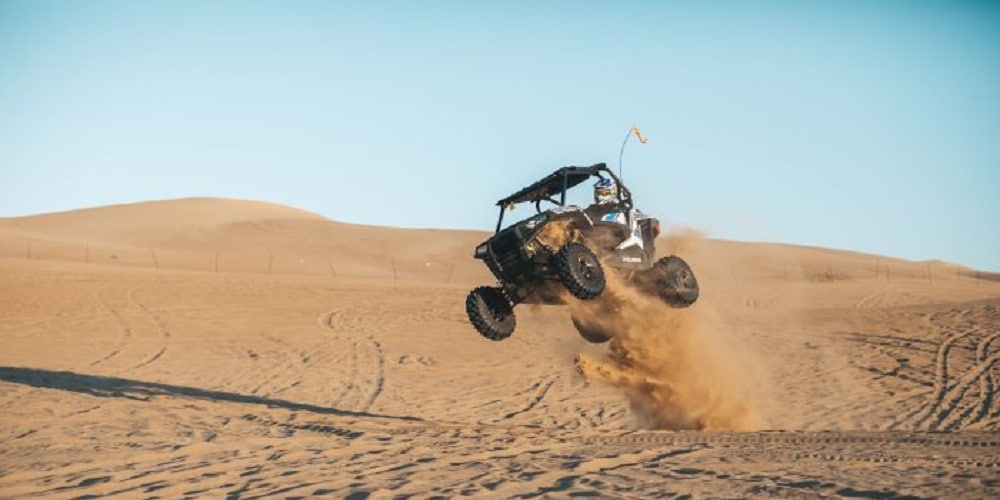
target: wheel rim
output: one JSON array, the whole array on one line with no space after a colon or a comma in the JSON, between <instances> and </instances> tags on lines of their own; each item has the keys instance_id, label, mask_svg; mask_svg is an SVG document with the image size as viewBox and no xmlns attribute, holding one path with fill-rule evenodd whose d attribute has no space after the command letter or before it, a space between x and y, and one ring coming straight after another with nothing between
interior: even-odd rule
<instances>
[{"instance_id":1,"label":"wheel rim","mask_svg":"<svg viewBox=\"0 0 1000 500\"><path fill-rule=\"evenodd\" d=\"M688 288L690 285L690 276L685 269L680 269L675 272L674 280L675 284L678 288Z\"/></svg>"},{"instance_id":2,"label":"wheel rim","mask_svg":"<svg viewBox=\"0 0 1000 500\"><path fill-rule=\"evenodd\" d=\"M588 280L593 280L595 277L594 265L587 256L582 256L578 258L578 262L582 277Z\"/></svg>"},{"instance_id":3,"label":"wheel rim","mask_svg":"<svg viewBox=\"0 0 1000 500\"><path fill-rule=\"evenodd\" d=\"M492 301L480 294L477 298L481 307L481 309L489 313L493 322L497 324L501 324L507 319L510 314L504 311L502 305L495 300Z\"/></svg>"},{"instance_id":4,"label":"wheel rim","mask_svg":"<svg viewBox=\"0 0 1000 500\"><path fill-rule=\"evenodd\" d=\"M599 260L588 247L580 243L569 243L560 250L554 261L555 273L566 289L575 297L582 300L590 300L601 294L605 286L605 276Z\"/></svg>"},{"instance_id":5,"label":"wheel rim","mask_svg":"<svg viewBox=\"0 0 1000 500\"><path fill-rule=\"evenodd\" d=\"M696 284L693 274L687 266L679 263L673 263L674 265L667 268L668 281L673 288L680 290L685 290L694 288Z\"/></svg>"}]
</instances>

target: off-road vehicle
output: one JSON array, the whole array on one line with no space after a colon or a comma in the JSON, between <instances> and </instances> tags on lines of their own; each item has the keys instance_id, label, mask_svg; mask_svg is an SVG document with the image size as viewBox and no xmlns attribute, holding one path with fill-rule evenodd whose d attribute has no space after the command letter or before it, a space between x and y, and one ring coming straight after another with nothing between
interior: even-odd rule
<instances>
[{"instance_id":1,"label":"off-road vehicle","mask_svg":"<svg viewBox=\"0 0 1000 500\"><path fill-rule=\"evenodd\" d=\"M588 167L566 166L497 202L500 212L495 234L475 248L474 257L483 261L499 281L497 286L478 286L467 295L466 308L470 321L479 333L490 340L502 340L513 334L516 322L513 307L521 303L564 304L566 292L580 300L592 300L602 295L606 286L605 265L617 269L629 284L658 297L672 307L686 307L698 300L699 288L694 275L687 263L678 256L669 256L656 260L655 241L661 230L658 219L647 216L634 207L631 194L618 177L602 162ZM617 186L617 200L612 203L595 204L585 208L566 204L566 191L592 178L613 180ZM614 333L574 316L573 322L584 338L592 342L609 341ZM505 213L521 203L533 203L536 213L508 227L503 227Z\"/></svg>"}]
</instances>

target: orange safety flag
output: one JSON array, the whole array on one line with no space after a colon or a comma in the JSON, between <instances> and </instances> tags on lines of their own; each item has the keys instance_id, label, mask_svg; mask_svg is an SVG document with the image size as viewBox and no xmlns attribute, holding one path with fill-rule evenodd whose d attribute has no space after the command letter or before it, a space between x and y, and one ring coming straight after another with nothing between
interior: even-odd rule
<instances>
[{"instance_id":1,"label":"orange safety flag","mask_svg":"<svg viewBox=\"0 0 1000 500\"><path fill-rule=\"evenodd\" d=\"M640 142L640 143L644 144L647 142L647 138L643 136L641 132L638 128L637 126L633 125L631 128L632 131Z\"/></svg>"}]
</instances>

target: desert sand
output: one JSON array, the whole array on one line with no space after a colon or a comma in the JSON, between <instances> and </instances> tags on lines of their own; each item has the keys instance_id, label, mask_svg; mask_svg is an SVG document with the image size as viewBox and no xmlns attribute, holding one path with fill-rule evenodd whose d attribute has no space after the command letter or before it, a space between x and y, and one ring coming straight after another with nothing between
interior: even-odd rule
<instances>
[{"instance_id":1,"label":"desert sand","mask_svg":"<svg viewBox=\"0 0 1000 500\"><path fill-rule=\"evenodd\" d=\"M916 262L838 250L718 240L678 228L659 241L659 253L681 255L693 266L702 287L702 298L689 309L666 309L611 280L621 338L613 344L587 344L571 326L570 310L591 314L598 305L517 306L518 326L512 338L497 343L480 337L465 319L464 300L470 288L494 281L471 253L488 232L380 228L339 223L311 213L267 203L220 199L181 199L96 208L0 220L0 497L290 497L471 496L487 498L597 496L605 498L795 496L995 498L1000 496L1000 281L997 276L942 262Z\"/></svg>"}]
</instances>

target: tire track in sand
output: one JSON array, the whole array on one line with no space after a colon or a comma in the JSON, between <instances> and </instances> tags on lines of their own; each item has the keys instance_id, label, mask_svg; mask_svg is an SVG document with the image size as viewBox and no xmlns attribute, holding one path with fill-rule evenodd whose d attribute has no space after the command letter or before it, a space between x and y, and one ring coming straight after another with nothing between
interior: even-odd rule
<instances>
[{"instance_id":1,"label":"tire track in sand","mask_svg":"<svg viewBox=\"0 0 1000 500\"><path fill-rule=\"evenodd\" d=\"M368 316L364 310L348 308L330 311L320 315L318 321L320 326L334 333L331 341L346 347L350 354L347 357L347 374L340 389L330 402L331 406L345 410L365 412L372 408L385 388L386 380L385 370L386 362L382 343L375 337L374 333L381 330L381 324L366 321Z\"/></svg>"},{"instance_id":2,"label":"tire track in sand","mask_svg":"<svg viewBox=\"0 0 1000 500\"><path fill-rule=\"evenodd\" d=\"M911 462L918 460L957 466L995 469L1000 468L1000 437L992 433L975 432L956 434L914 432L906 433L862 432L826 432L786 431L751 433L724 433L626 431L620 435L585 437L580 439L586 444L622 448L665 446L686 446L705 445L715 448L733 448L727 455L736 460L742 456L755 462L786 459L843 462L868 462L872 463Z\"/></svg>"},{"instance_id":3,"label":"tire track in sand","mask_svg":"<svg viewBox=\"0 0 1000 500\"><path fill-rule=\"evenodd\" d=\"M96 291L94 297L107 316L111 317L118 326L118 334L111 350L86 364L90 367L110 367L110 374L119 374L149 365L160 359L167 351L171 334L162 318L136 297L138 287L125 291L125 305L113 305L109 297L101 291ZM141 327L136 323L145 322L149 326ZM133 314L136 310L140 314ZM131 355L133 359L126 359ZM137 322L136 317L141 318ZM153 332L152 336L147 334Z\"/></svg>"},{"instance_id":4,"label":"tire track in sand","mask_svg":"<svg viewBox=\"0 0 1000 500\"><path fill-rule=\"evenodd\" d=\"M908 418L902 419L906 421L913 417L913 424L915 428L921 428L940 408L949 390L949 355L955 343L975 332L975 330L966 330L959 333L950 335L940 345L935 356L935 376L933 396ZM945 418L939 414L939 420Z\"/></svg>"},{"instance_id":5,"label":"tire track in sand","mask_svg":"<svg viewBox=\"0 0 1000 500\"><path fill-rule=\"evenodd\" d=\"M101 365L116 357L123 351L130 340L132 333L131 329L124 320L118 310L112 307L107 299L103 296L101 291L97 290L94 295L103 310L113 318L118 325L118 334L116 343L112 350L88 364L92 367Z\"/></svg>"},{"instance_id":6,"label":"tire track in sand","mask_svg":"<svg viewBox=\"0 0 1000 500\"><path fill-rule=\"evenodd\" d=\"M878 307L883 301L885 294L881 293L877 293L868 295L862 298L855 304L855 308L860 309L873 309Z\"/></svg>"},{"instance_id":7,"label":"tire track in sand","mask_svg":"<svg viewBox=\"0 0 1000 500\"><path fill-rule=\"evenodd\" d=\"M129 301L138 308L154 326L157 332L162 344L157 351L150 356L131 368L134 369L149 365L158 360L164 355L169 346L171 334L166 324L162 318L151 310L146 304L138 300L136 296L137 289L132 289L127 294Z\"/></svg>"},{"instance_id":8,"label":"tire track in sand","mask_svg":"<svg viewBox=\"0 0 1000 500\"><path fill-rule=\"evenodd\" d=\"M932 328L940 332L945 338L938 344L934 359L933 388L920 404L899 416L887 428L891 430L902 427L936 431L951 431L975 428L988 429L997 425L993 418L995 413L996 367L1000 359L990 348L1000 337L1000 332L977 326L992 323L989 319L994 315L995 306L987 305L932 313L925 316L925 322Z\"/></svg>"},{"instance_id":9,"label":"tire track in sand","mask_svg":"<svg viewBox=\"0 0 1000 500\"><path fill-rule=\"evenodd\" d=\"M981 421L987 417L994 398L994 389L993 368L1000 360L1000 355L989 355L989 347L991 343L1000 337L1000 332L987 336L983 336L976 346L976 364L963 375L952 391L947 407L941 413L941 417L931 424L931 430L954 430L966 427ZM967 405L965 410L960 413L957 412L965 400L966 394L971 390L977 381L979 389L976 398Z\"/></svg>"},{"instance_id":10,"label":"tire track in sand","mask_svg":"<svg viewBox=\"0 0 1000 500\"><path fill-rule=\"evenodd\" d=\"M498 422L504 420L508 420L531 411L539 405L549 392L552 387L560 378L558 375L551 375L530 385L528 389L520 394L531 393L525 405L513 411L507 413L493 422Z\"/></svg>"}]
</instances>

